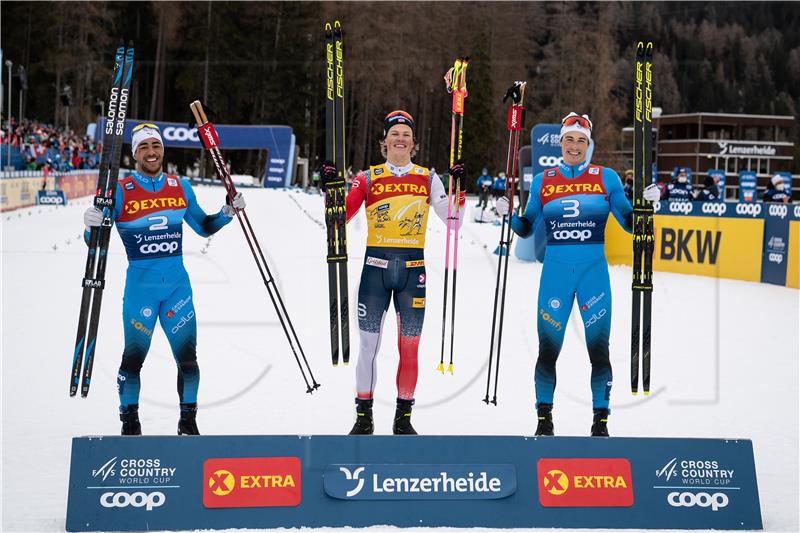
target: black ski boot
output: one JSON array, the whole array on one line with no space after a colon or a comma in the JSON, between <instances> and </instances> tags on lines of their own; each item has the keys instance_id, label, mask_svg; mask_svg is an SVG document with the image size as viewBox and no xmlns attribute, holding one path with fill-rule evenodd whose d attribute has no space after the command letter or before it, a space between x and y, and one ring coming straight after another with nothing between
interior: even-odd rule
<instances>
[{"instance_id":1,"label":"black ski boot","mask_svg":"<svg viewBox=\"0 0 800 533\"><path fill-rule=\"evenodd\" d=\"M141 427L138 415L138 404L132 404L122 409L120 413L120 419L122 423L121 435L141 435Z\"/></svg>"},{"instance_id":2,"label":"black ski boot","mask_svg":"<svg viewBox=\"0 0 800 533\"><path fill-rule=\"evenodd\" d=\"M397 405L393 428L393 434L398 435L417 435L417 433L411 424L410 418L414 400L397 399Z\"/></svg>"},{"instance_id":3,"label":"black ski boot","mask_svg":"<svg viewBox=\"0 0 800 533\"><path fill-rule=\"evenodd\" d=\"M537 414L538 422L535 434L535 436L554 436L554 428L552 418L552 404L547 404L541 403L537 409Z\"/></svg>"},{"instance_id":4,"label":"black ski boot","mask_svg":"<svg viewBox=\"0 0 800 533\"><path fill-rule=\"evenodd\" d=\"M591 436L609 437L609 434L607 426L609 411L608 409L593 409L594 414L593 423L591 429Z\"/></svg>"},{"instance_id":5,"label":"black ski boot","mask_svg":"<svg viewBox=\"0 0 800 533\"><path fill-rule=\"evenodd\" d=\"M372 414L373 400L371 399L363 399L355 398L357 419L349 434L350 435L372 435L374 431L373 412Z\"/></svg>"},{"instance_id":6,"label":"black ski boot","mask_svg":"<svg viewBox=\"0 0 800 533\"><path fill-rule=\"evenodd\" d=\"M180 416L178 424L178 429L177 431L178 435L200 435L196 422L197 404L195 403L180 403Z\"/></svg>"}]
</instances>

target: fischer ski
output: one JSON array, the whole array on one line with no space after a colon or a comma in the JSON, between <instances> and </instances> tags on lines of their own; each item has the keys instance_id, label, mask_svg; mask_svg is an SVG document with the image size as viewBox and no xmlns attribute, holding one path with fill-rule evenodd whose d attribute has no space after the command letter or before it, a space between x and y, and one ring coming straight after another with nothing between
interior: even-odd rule
<instances>
[{"instance_id":1,"label":"fischer ski","mask_svg":"<svg viewBox=\"0 0 800 533\"><path fill-rule=\"evenodd\" d=\"M83 288L76 341L74 349L70 382L70 397L75 396L80 385L81 397L87 397L91 383L103 291L105 284L105 274L117 183L130 86L134 61L133 42L126 50L122 40L115 54L115 64L106 119L94 206L103 211L102 226L90 228L88 255L82 284Z\"/></svg>"},{"instance_id":2,"label":"fischer ski","mask_svg":"<svg viewBox=\"0 0 800 533\"><path fill-rule=\"evenodd\" d=\"M508 110L507 125L509 133L509 138L506 171L507 178L505 191L505 195L509 202L509 214L502 217L501 229L498 250L498 266L494 300L486 392L483 402L497 405L497 393L501 347L504 319L504 312L508 270L508 265L513 234L511 227L511 217L514 211L514 203L518 173L519 146L521 133L524 128L524 119L525 113L523 104L526 82L516 81L508 90L503 99L504 104L511 97L512 103ZM494 386L492 400L489 399L490 385L493 371L492 366L495 349L495 339L497 339L494 375ZM499 301L499 321L498 318L498 299ZM502 274L502 289L501 286L501 270Z\"/></svg>"},{"instance_id":3,"label":"fischer ski","mask_svg":"<svg viewBox=\"0 0 800 533\"><path fill-rule=\"evenodd\" d=\"M325 192L325 218L327 229L327 253L329 288L329 303L332 366L338 366L340 352L345 366L349 363L350 350L347 260L346 218L345 201L346 194L345 181L346 167L344 100L344 64L343 31L340 23L336 20L333 24L325 23L326 45L326 159L334 163L337 170L335 181L324 184Z\"/></svg>"},{"instance_id":4,"label":"fischer ski","mask_svg":"<svg viewBox=\"0 0 800 533\"><path fill-rule=\"evenodd\" d=\"M236 215L244 234L270 298L300 370L302 376L307 388L306 392L311 393L321 385L316 381L275 282L245 210L236 210ZM219 148L219 139L213 124L209 122L202 105L198 100L189 104L198 126L198 135L204 147L210 154L218 176L225 188L229 200L232 205L237 192L222 154Z\"/></svg>"},{"instance_id":5,"label":"fischer ski","mask_svg":"<svg viewBox=\"0 0 800 533\"><path fill-rule=\"evenodd\" d=\"M638 394L640 358L641 353L642 389L645 395L650 393L651 334L652 284L652 269L654 245L653 204L644 200L643 195L644 188L652 181L652 68L653 42L638 42L636 48L634 86L634 199L632 224L633 228L633 265L631 349L631 390L634 395Z\"/></svg>"}]
</instances>

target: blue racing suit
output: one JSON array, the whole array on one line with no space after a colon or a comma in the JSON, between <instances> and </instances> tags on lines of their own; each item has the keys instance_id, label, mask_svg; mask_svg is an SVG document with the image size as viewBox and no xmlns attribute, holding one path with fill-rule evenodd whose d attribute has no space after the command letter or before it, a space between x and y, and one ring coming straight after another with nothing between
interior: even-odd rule
<instances>
[{"instance_id":1,"label":"blue racing suit","mask_svg":"<svg viewBox=\"0 0 800 533\"><path fill-rule=\"evenodd\" d=\"M198 204L189 181L162 173L154 179L137 172L120 180L117 186L113 219L125 247L129 263L127 271L122 310L125 344L117 379L121 413L128 405L138 404L140 389L140 371L149 349L157 320L159 320L170 344L178 369L177 389L180 403L196 403L199 383L199 370L196 357L196 318L190 282L182 261L182 233L184 219L195 232L204 237L214 234L232 219L221 212L208 216Z\"/></svg>"},{"instance_id":2,"label":"blue racing suit","mask_svg":"<svg viewBox=\"0 0 800 533\"><path fill-rule=\"evenodd\" d=\"M591 387L593 408L608 408L612 381L612 371L609 356L609 342L612 302L608 270L604 250L604 230L610 211L625 230L631 232L632 207L626 197L618 174L610 168L591 165L588 160L576 167L561 163L558 167L547 169L533 178L528 204L522 216L512 216L511 226L515 233L523 237L530 235L541 217L546 229L547 244L538 295L537 324L539 351L535 372L536 404L552 404L556 382L556 364L563 342L565 331L575 298L580 308L591 366Z\"/></svg>"}]
</instances>

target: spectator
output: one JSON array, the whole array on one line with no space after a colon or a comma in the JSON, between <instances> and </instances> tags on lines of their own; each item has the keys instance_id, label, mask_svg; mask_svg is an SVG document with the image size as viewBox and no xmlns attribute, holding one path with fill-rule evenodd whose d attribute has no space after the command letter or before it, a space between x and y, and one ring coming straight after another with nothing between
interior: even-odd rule
<instances>
[{"instance_id":1,"label":"spectator","mask_svg":"<svg viewBox=\"0 0 800 533\"><path fill-rule=\"evenodd\" d=\"M693 189L690 178L691 169L687 167L676 167L673 173L673 178L663 191L662 200L685 201L691 201L693 198Z\"/></svg>"},{"instance_id":2,"label":"spectator","mask_svg":"<svg viewBox=\"0 0 800 533\"><path fill-rule=\"evenodd\" d=\"M476 185L479 198L477 207L483 206L483 210L487 207L490 190L493 184L493 178L488 172L488 168L483 168L481 174L476 181Z\"/></svg>"},{"instance_id":3,"label":"spectator","mask_svg":"<svg viewBox=\"0 0 800 533\"><path fill-rule=\"evenodd\" d=\"M694 199L700 201L717 201L722 200L719 195L719 190L718 185L719 177L715 176L707 175L704 181L703 187L695 191Z\"/></svg>"},{"instance_id":4,"label":"spectator","mask_svg":"<svg viewBox=\"0 0 800 533\"><path fill-rule=\"evenodd\" d=\"M504 172L500 172L494 180L492 185L492 189L493 197L495 201L501 196L505 193L506 183L506 175Z\"/></svg>"},{"instance_id":5,"label":"spectator","mask_svg":"<svg viewBox=\"0 0 800 533\"><path fill-rule=\"evenodd\" d=\"M791 201L791 195L786 189L783 177L777 173L771 178L763 195L762 200L765 202L788 203Z\"/></svg>"},{"instance_id":6,"label":"spectator","mask_svg":"<svg viewBox=\"0 0 800 533\"><path fill-rule=\"evenodd\" d=\"M3 143L9 141L13 147L18 148L22 158L24 168L28 170L41 170L51 159L50 170L59 171L66 171L80 169L93 169L99 166L99 154L101 147L97 145L88 137L80 137L73 130L57 129L53 126L25 119L19 123L12 117L10 127L7 120L2 124L2 135Z\"/></svg>"},{"instance_id":7,"label":"spectator","mask_svg":"<svg viewBox=\"0 0 800 533\"><path fill-rule=\"evenodd\" d=\"M634 171L630 169L625 171L625 174L623 186L623 190L624 194L629 201L632 201L633 197L633 187Z\"/></svg>"}]
</instances>

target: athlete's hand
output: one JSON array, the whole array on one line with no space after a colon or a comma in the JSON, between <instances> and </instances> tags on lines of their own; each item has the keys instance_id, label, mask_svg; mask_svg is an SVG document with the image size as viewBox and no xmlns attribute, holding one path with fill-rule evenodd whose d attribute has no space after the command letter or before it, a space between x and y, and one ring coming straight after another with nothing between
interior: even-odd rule
<instances>
[{"instance_id":1,"label":"athlete's hand","mask_svg":"<svg viewBox=\"0 0 800 533\"><path fill-rule=\"evenodd\" d=\"M643 194L643 198L648 201L653 202L658 201L661 196L661 192L656 184L650 184L644 189Z\"/></svg>"},{"instance_id":2,"label":"athlete's hand","mask_svg":"<svg viewBox=\"0 0 800 533\"><path fill-rule=\"evenodd\" d=\"M336 167L334 163L328 160L327 160L322 163L320 170L321 182L324 188L331 182L335 181L337 176L337 172Z\"/></svg>"},{"instance_id":3,"label":"athlete's hand","mask_svg":"<svg viewBox=\"0 0 800 533\"><path fill-rule=\"evenodd\" d=\"M103 212L99 209L93 206L87 209L84 214L84 223L87 228L96 227L101 226L103 219Z\"/></svg>"},{"instance_id":4,"label":"athlete's hand","mask_svg":"<svg viewBox=\"0 0 800 533\"><path fill-rule=\"evenodd\" d=\"M503 196L497 199L495 203L495 207L499 216L504 217L508 215L509 211L509 201L507 197Z\"/></svg>"},{"instance_id":5,"label":"athlete's hand","mask_svg":"<svg viewBox=\"0 0 800 533\"><path fill-rule=\"evenodd\" d=\"M229 197L226 197L226 205L223 206L223 214L231 219L235 215L236 211L242 210L246 207L246 203L243 197L242 193L237 193L231 203Z\"/></svg>"},{"instance_id":6,"label":"athlete's hand","mask_svg":"<svg viewBox=\"0 0 800 533\"><path fill-rule=\"evenodd\" d=\"M449 170L449 174L454 178L463 180L466 175L466 166L463 160L457 160L454 164Z\"/></svg>"}]
</instances>

